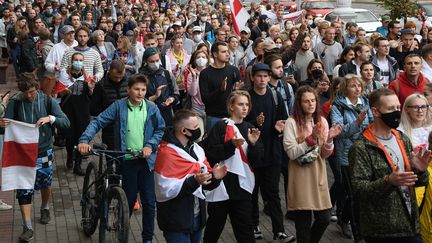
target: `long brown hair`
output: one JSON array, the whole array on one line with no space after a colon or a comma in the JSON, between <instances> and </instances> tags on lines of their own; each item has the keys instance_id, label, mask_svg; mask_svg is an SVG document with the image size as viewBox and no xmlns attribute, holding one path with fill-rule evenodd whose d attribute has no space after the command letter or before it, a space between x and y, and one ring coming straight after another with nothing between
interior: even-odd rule
<instances>
[{"instance_id":1,"label":"long brown hair","mask_svg":"<svg viewBox=\"0 0 432 243\"><path fill-rule=\"evenodd\" d=\"M322 117L320 107L319 96L313 88L309 86L305 85L298 88L298 89L295 96L294 107L292 116L296 123L298 134L299 135L298 142L303 142L305 138L306 125L307 123L305 114L302 107L302 98L305 93L313 93L315 97L316 101L316 106L315 111L312 116L313 118L314 124L318 124L317 123L322 121ZM322 128L319 136L321 141L323 141L323 139Z\"/></svg>"}]
</instances>

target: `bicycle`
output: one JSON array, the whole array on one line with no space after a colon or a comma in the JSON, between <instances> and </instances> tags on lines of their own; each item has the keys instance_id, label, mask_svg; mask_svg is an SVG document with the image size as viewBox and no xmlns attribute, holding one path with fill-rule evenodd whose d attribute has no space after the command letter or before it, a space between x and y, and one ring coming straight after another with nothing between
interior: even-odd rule
<instances>
[{"instance_id":1,"label":"bicycle","mask_svg":"<svg viewBox=\"0 0 432 243\"><path fill-rule=\"evenodd\" d=\"M142 157L142 152L120 151L107 150L106 144L94 144L89 154L99 156L99 163L92 161L88 164L84 180L81 200L82 216L81 223L85 235L89 237L94 234L100 219L99 232L99 243L105 243L106 232L110 233L111 242L128 242L129 232L129 208L127 198L122 186L122 177L118 170L120 159L127 155L135 157ZM104 167L104 161L106 161L106 167Z\"/></svg>"}]
</instances>

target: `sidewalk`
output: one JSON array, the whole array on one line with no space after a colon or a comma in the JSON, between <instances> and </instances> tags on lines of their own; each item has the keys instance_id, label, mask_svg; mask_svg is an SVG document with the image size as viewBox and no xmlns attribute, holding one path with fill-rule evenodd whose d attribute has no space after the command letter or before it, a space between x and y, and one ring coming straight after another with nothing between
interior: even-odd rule
<instances>
[{"instance_id":1,"label":"sidewalk","mask_svg":"<svg viewBox=\"0 0 432 243\"><path fill-rule=\"evenodd\" d=\"M66 153L64 149L55 147L55 169L53 177L52 190L52 196L50 200L51 222L47 225L39 224L41 200L40 193L35 193L32 220L35 236L34 242L47 243L60 243L98 242L98 229L90 239L83 234L80 222L81 222L80 194L82 189L83 177L78 177L73 174L71 170L67 170L65 165L66 157ZM14 209L0 212L0 243L18 242L18 238L22 231L21 220L21 216L17 200L15 200L13 192L0 192L0 198L9 204L14 205ZM331 223L324 235L321 242L326 243L344 243L353 242L352 240L348 240L343 237L336 223ZM141 212L136 212L131 219L130 242L141 242ZM270 218L261 212L260 217L260 227L264 235L264 239L256 242L273 242L271 224ZM226 222L225 229L219 242L230 243L235 242L235 238L230 223ZM8 70L10 73L8 83L4 85L0 85L0 93L10 90L16 90L16 85L12 68ZM286 232L295 234L294 222L286 219L284 222ZM165 242L162 232L158 228L156 223L155 230L154 242ZM285 205L283 184L281 180L280 187L280 192L281 204ZM89 160L97 160L97 157L90 157ZM83 162L83 168L86 167L87 162ZM331 181L331 170L328 169ZM285 212L285 206L282 206L283 211ZM260 207L262 210L262 201Z\"/></svg>"}]
</instances>

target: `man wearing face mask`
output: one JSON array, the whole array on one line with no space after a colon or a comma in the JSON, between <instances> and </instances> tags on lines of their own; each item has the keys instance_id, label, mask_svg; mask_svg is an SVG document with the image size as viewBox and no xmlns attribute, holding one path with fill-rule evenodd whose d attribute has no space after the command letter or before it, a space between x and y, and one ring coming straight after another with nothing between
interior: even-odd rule
<instances>
[{"instance_id":1,"label":"man wearing face mask","mask_svg":"<svg viewBox=\"0 0 432 243\"><path fill-rule=\"evenodd\" d=\"M396 129L399 125L401 105L396 95L392 90L384 88L373 91L369 96L369 101L374 120L363 133L359 140L354 143L349 152L352 191L354 196L353 200L356 207L356 216L359 220L360 231L366 242L421 242L418 207L414 187L423 186L428 183L429 174L427 170L431 158L429 150L413 149L410 139L404 134Z\"/></svg>"},{"instance_id":2,"label":"man wearing face mask","mask_svg":"<svg viewBox=\"0 0 432 243\"><path fill-rule=\"evenodd\" d=\"M178 104L179 100L179 93L178 89L177 84L168 71L161 66L160 54L157 48L151 47L146 49L143 55L143 65L140 69L140 73L145 74L148 78L149 81L146 94L146 98L151 101L156 103L167 126L172 126L173 111L173 107Z\"/></svg>"},{"instance_id":3,"label":"man wearing face mask","mask_svg":"<svg viewBox=\"0 0 432 243\"><path fill-rule=\"evenodd\" d=\"M192 25L201 27L201 30L204 31L202 38L203 39L207 40L207 37L208 33L213 31L213 27L212 26L209 22L208 15L209 15L206 11L202 11L200 14L200 18L192 23Z\"/></svg>"},{"instance_id":4,"label":"man wearing face mask","mask_svg":"<svg viewBox=\"0 0 432 243\"><path fill-rule=\"evenodd\" d=\"M218 164L212 169L207 161L204 151L195 141L201 136L197 114L188 110L180 110L175 113L173 124L173 128L165 134L158 151L155 164L155 181L157 205L157 219L159 227L163 231L165 239L169 243L184 242L199 243L201 239L201 233L206 221L206 210L205 195L202 189L211 190L219 186L221 177L222 179L227 173L227 165L219 166Z\"/></svg>"},{"instance_id":5,"label":"man wearing face mask","mask_svg":"<svg viewBox=\"0 0 432 243\"><path fill-rule=\"evenodd\" d=\"M193 34L194 48L192 49L196 50L196 48L199 44L203 43L209 47L209 49L211 45L208 41L204 40L202 29L202 27L200 26L194 26L192 32L193 30Z\"/></svg>"}]
</instances>

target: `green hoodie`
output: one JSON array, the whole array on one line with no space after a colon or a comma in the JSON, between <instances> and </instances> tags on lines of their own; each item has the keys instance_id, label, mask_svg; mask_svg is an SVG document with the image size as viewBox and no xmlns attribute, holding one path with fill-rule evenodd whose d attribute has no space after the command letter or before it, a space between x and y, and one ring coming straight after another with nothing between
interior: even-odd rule
<instances>
[{"instance_id":1,"label":"green hoodie","mask_svg":"<svg viewBox=\"0 0 432 243\"><path fill-rule=\"evenodd\" d=\"M54 99L50 99L51 103L51 114L47 114L47 104L46 100L48 97L40 91L38 91L33 103L25 99L22 93L18 93L11 98L6 109L4 118L15 119L24 122L34 124L41 118L50 115L54 116L56 118L53 124L56 127L62 129L70 127L70 122L66 115L64 114L59 105ZM40 154L46 151L51 148L52 140L52 136L53 136L51 127L48 123L39 128L39 144L38 153ZM18 102L18 114L14 114L14 107L16 102Z\"/></svg>"}]
</instances>

